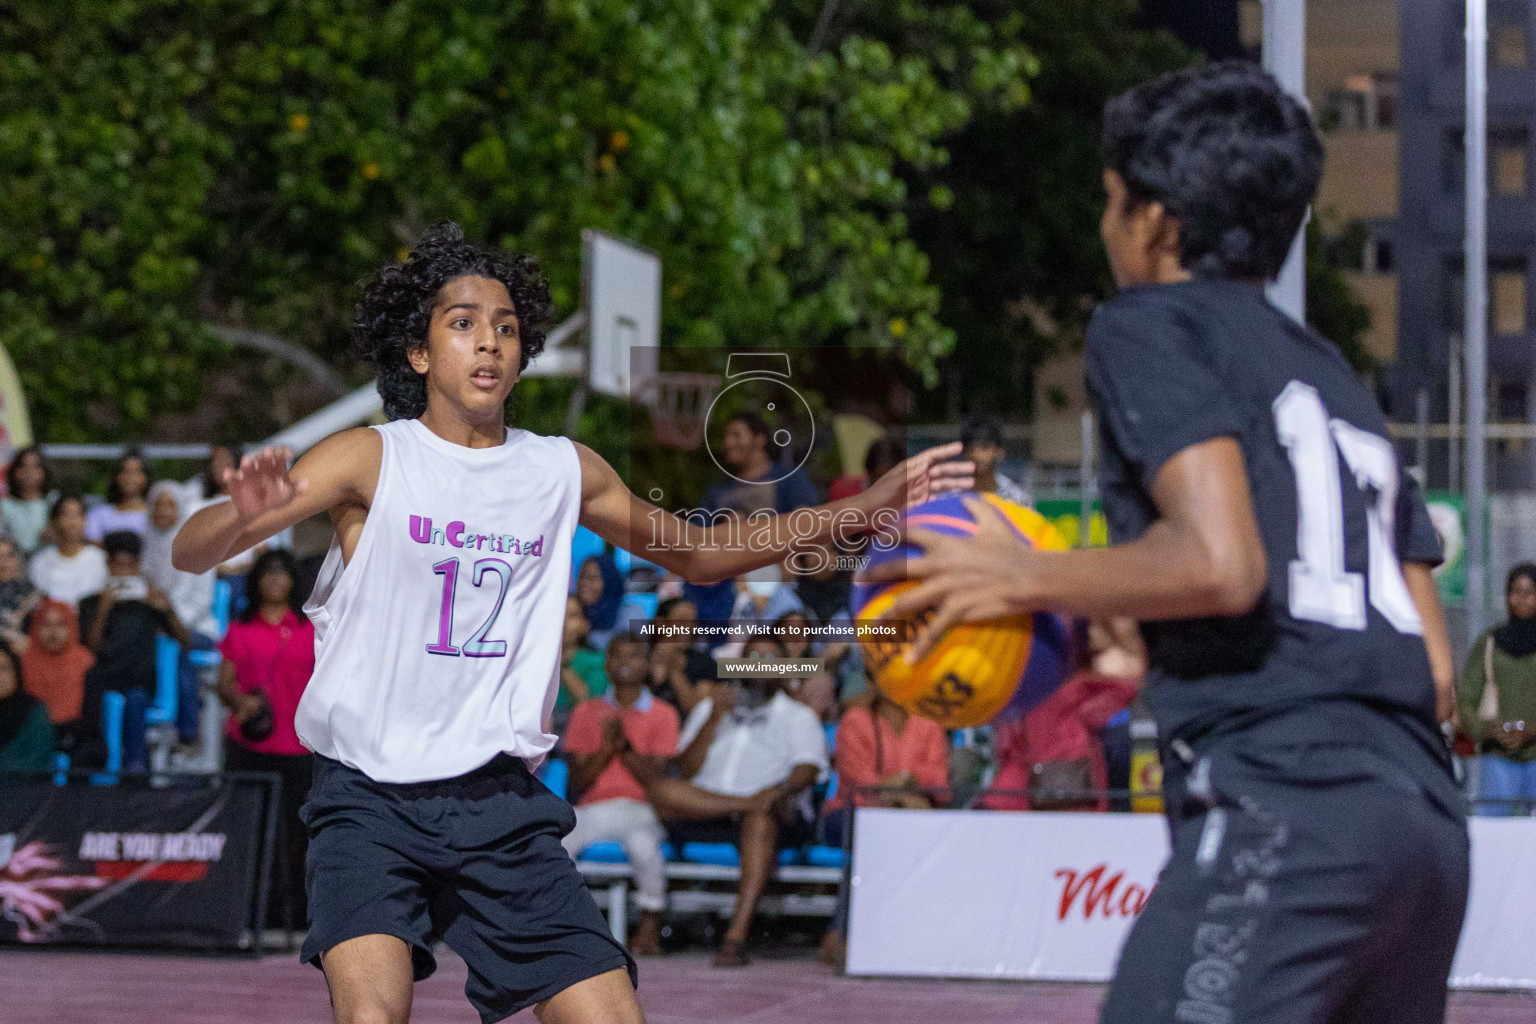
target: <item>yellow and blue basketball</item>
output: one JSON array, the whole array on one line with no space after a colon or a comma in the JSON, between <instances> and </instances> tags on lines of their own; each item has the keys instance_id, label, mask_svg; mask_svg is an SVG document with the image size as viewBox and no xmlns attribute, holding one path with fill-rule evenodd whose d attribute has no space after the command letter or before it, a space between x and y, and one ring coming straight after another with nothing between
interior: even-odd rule
<instances>
[{"instance_id":1,"label":"yellow and blue basketball","mask_svg":"<svg viewBox=\"0 0 1536 1024\"><path fill-rule=\"evenodd\" d=\"M1071 628L1059 614L1037 613L962 624L952 627L921 662L911 664L903 657L911 637L903 635L889 641L862 639L861 647L867 673L886 695L913 714L933 719L947 728L969 727L1022 716L1055 691L1071 672ZM905 519L907 525L949 535L974 534L976 522L958 494L954 493L912 508ZM1069 546L1056 527L1035 511L988 494L979 496L1002 512L1023 539L1041 550L1062 550ZM918 583L905 581L885 585L857 584L852 598L857 622L871 622L889 611L895 599ZM919 550L905 544L883 548L873 542L868 566L916 556Z\"/></svg>"}]
</instances>

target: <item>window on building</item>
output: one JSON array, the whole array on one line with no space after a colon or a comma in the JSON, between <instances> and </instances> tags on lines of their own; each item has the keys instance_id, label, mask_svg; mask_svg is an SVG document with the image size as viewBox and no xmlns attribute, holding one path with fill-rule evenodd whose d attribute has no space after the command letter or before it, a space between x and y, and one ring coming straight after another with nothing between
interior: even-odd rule
<instances>
[{"instance_id":1,"label":"window on building","mask_svg":"<svg viewBox=\"0 0 1536 1024\"><path fill-rule=\"evenodd\" d=\"M1442 327L1453 333L1460 334L1464 326L1464 315L1465 283L1463 273L1463 261L1460 256L1446 258L1443 265L1441 277L1441 299Z\"/></svg>"},{"instance_id":2,"label":"window on building","mask_svg":"<svg viewBox=\"0 0 1536 1024\"><path fill-rule=\"evenodd\" d=\"M1495 261L1490 263L1490 311L1494 333L1503 336L1525 335L1527 326L1527 310L1526 265L1523 259Z\"/></svg>"},{"instance_id":3,"label":"window on building","mask_svg":"<svg viewBox=\"0 0 1536 1024\"><path fill-rule=\"evenodd\" d=\"M1389 238L1373 238L1374 246L1374 262L1366 264L1378 273L1389 274L1394 271L1394 248L1393 243Z\"/></svg>"},{"instance_id":4,"label":"window on building","mask_svg":"<svg viewBox=\"0 0 1536 1024\"><path fill-rule=\"evenodd\" d=\"M1529 143L1527 133L1520 130L1496 133L1490 140L1491 148L1491 171L1495 194L1503 196L1524 197L1527 192L1527 159Z\"/></svg>"},{"instance_id":5,"label":"window on building","mask_svg":"<svg viewBox=\"0 0 1536 1024\"><path fill-rule=\"evenodd\" d=\"M1503 67L1525 67L1528 59L1526 31L1524 25L1506 25L1495 25L1491 30L1491 45L1494 63Z\"/></svg>"},{"instance_id":6,"label":"window on building","mask_svg":"<svg viewBox=\"0 0 1536 1024\"><path fill-rule=\"evenodd\" d=\"M1460 194L1464 191L1465 175L1465 152L1464 131L1460 126L1446 131L1443 151L1442 174L1443 186L1446 192L1452 194Z\"/></svg>"},{"instance_id":7,"label":"window on building","mask_svg":"<svg viewBox=\"0 0 1536 1024\"><path fill-rule=\"evenodd\" d=\"M1351 76L1328 94L1322 120L1324 130L1363 131L1390 130L1396 126L1397 80L1395 75L1387 74Z\"/></svg>"},{"instance_id":8,"label":"window on building","mask_svg":"<svg viewBox=\"0 0 1536 1024\"><path fill-rule=\"evenodd\" d=\"M1495 415L1497 420L1503 422L1525 422L1527 417L1527 388L1522 384L1501 382L1497 383L1495 394Z\"/></svg>"}]
</instances>

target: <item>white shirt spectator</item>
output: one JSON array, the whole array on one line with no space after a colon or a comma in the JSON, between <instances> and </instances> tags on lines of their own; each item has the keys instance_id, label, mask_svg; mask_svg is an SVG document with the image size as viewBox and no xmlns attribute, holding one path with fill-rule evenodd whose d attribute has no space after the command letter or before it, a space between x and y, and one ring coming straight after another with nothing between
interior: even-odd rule
<instances>
[{"instance_id":1,"label":"white shirt spectator","mask_svg":"<svg viewBox=\"0 0 1536 1024\"><path fill-rule=\"evenodd\" d=\"M123 511L106 502L93 506L86 515L85 539L95 543L101 543L107 534L114 532L133 532L143 537L147 528L148 513L146 509Z\"/></svg>"},{"instance_id":2,"label":"white shirt spectator","mask_svg":"<svg viewBox=\"0 0 1536 1024\"><path fill-rule=\"evenodd\" d=\"M105 554L101 548L86 544L74 557L64 557L55 546L45 547L34 555L30 562L29 573L34 584L47 597L76 606L84 597L101 592L105 586L108 575Z\"/></svg>"},{"instance_id":3,"label":"white shirt spectator","mask_svg":"<svg viewBox=\"0 0 1536 1024\"><path fill-rule=\"evenodd\" d=\"M717 724L714 738L702 767L691 781L698 788L722 795L742 797L752 795L786 780L797 765L815 765L821 775L829 768L824 730L814 711L780 691L763 706L749 711L735 710ZM708 721L713 706L711 698L705 698L692 710L679 739L679 751L686 749Z\"/></svg>"}]
</instances>

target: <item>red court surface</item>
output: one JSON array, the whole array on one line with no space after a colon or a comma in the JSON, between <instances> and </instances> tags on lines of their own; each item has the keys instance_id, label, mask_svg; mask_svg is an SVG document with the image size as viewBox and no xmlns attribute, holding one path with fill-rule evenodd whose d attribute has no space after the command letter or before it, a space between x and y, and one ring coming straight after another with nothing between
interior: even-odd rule
<instances>
[{"instance_id":1,"label":"red court surface","mask_svg":"<svg viewBox=\"0 0 1536 1024\"><path fill-rule=\"evenodd\" d=\"M870 980L840 978L811 959L761 960L737 972L714 970L703 955L677 955L643 962L641 996L650 1024L992 1024L1093 1024L1102 990L1098 986L980 982ZM0 1022L15 1024L328 1024L331 1015L319 973L282 954L260 960L20 951L0 950ZM416 987L414 1024L479 1024L462 993L464 965L444 949L437 975ZM1536 997L1519 994L1453 994L1449 1024L1536 1024ZM531 1012L511 1018L517 1024L534 1024Z\"/></svg>"}]
</instances>

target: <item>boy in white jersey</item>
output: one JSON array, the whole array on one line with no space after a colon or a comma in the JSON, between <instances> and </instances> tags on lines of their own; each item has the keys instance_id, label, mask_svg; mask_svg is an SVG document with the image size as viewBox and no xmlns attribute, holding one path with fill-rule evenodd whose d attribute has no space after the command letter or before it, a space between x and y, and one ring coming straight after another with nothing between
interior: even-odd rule
<instances>
[{"instance_id":1,"label":"boy in white jersey","mask_svg":"<svg viewBox=\"0 0 1536 1024\"><path fill-rule=\"evenodd\" d=\"M555 699L572 534L578 524L693 581L715 581L782 560L796 544L817 543L851 527L873 529L894 510L970 483L970 464L949 461L959 444L932 449L897 467L858 497L797 515L795 534L776 521L754 525L751 546L721 542L733 527L691 528L633 496L607 462L580 444L505 427L505 403L520 373L541 350L551 301L533 260L476 249L449 224L429 231L403 265L384 267L367 288L352 325L359 351L376 366L389 424L334 434L287 469L287 451L263 451L224 475L232 500L200 511L181 529L174 551L177 568L201 572L315 514L329 513L337 533L308 610L317 627L317 663L296 721L300 737L317 755L316 777L303 816L311 837L307 873L311 921L303 956L325 970L337 1024L408 1021L414 981L432 973L432 941L443 938L470 965L466 993L487 1024L532 1006L542 1022L642 1022L634 994L635 964L610 934L559 839L573 827L574 813L530 774L556 742L547 730ZM661 537L631 525L662 523Z\"/></svg>"}]
</instances>

